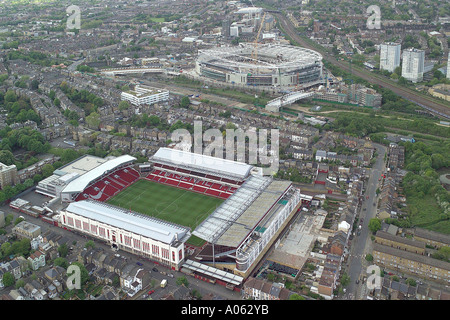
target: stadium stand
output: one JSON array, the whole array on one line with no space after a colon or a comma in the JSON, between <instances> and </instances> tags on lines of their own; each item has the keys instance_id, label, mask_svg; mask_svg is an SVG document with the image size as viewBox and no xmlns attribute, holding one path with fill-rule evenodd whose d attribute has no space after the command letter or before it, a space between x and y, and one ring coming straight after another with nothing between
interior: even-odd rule
<instances>
[{"instance_id":1,"label":"stadium stand","mask_svg":"<svg viewBox=\"0 0 450 320\"><path fill-rule=\"evenodd\" d=\"M100 178L100 180L94 181L76 197L75 201L79 201L89 199L93 199L98 201L103 202L107 200L132 184L140 178L140 176L138 172L130 166L130 167L118 169L109 174L105 176Z\"/></svg>"}]
</instances>

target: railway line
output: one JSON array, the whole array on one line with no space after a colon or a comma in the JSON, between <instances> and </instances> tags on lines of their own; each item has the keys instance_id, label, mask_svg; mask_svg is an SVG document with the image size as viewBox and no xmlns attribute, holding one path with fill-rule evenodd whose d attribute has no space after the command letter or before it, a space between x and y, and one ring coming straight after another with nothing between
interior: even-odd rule
<instances>
[{"instance_id":1,"label":"railway line","mask_svg":"<svg viewBox=\"0 0 450 320\"><path fill-rule=\"evenodd\" d=\"M350 69L349 65L336 59L325 51L325 50L312 46L299 36L288 19L279 13L273 13L286 33L296 42L303 47L315 50L322 54L324 59L346 71L350 71L355 75L372 83L383 87L389 89L395 93L436 115L450 120L450 105L443 102L442 103L423 96L407 88L391 84L380 76L373 74L364 72L356 68Z\"/></svg>"}]
</instances>

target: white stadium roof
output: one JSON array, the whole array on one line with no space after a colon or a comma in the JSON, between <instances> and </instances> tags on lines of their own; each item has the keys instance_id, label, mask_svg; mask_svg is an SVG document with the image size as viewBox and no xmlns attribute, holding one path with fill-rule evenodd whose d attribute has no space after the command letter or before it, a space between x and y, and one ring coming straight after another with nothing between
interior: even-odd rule
<instances>
[{"instance_id":1,"label":"white stadium roof","mask_svg":"<svg viewBox=\"0 0 450 320\"><path fill-rule=\"evenodd\" d=\"M63 193L77 193L81 192L88 186L90 182L100 177L106 173L114 169L119 166L136 160L136 158L129 155L123 155L107 161L88 171L75 180L73 180L64 188Z\"/></svg>"},{"instance_id":2,"label":"white stadium roof","mask_svg":"<svg viewBox=\"0 0 450 320\"><path fill-rule=\"evenodd\" d=\"M186 168L190 170L196 170L214 175L230 177L241 179L245 179L250 173L253 166L244 163L195 153L183 151L182 150L166 148L160 148L150 160L154 162L158 162L176 166L182 168Z\"/></svg>"},{"instance_id":3,"label":"white stadium roof","mask_svg":"<svg viewBox=\"0 0 450 320\"><path fill-rule=\"evenodd\" d=\"M185 227L177 225L151 217L114 206L91 200L82 201L70 203L66 210L80 216L97 221L153 239L165 243L170 244L177 240L180 241L187 239L190 235L189 229Z\"/></svg>"},{"instance_id":4,"label":"white stadium roof","mask_svg":"<svg viewBox=\"0 0 450 320\"><path fill-rule=\"evenodd\" d=\"M292 182L288 181L276 181L272 178L267 176L251 176L242 186L225 201L206 219L196 227L192 234L211 243L232 247L237 247L258 223L276 202L286 191L291 186Z\"/></svg>"}]
</instances>

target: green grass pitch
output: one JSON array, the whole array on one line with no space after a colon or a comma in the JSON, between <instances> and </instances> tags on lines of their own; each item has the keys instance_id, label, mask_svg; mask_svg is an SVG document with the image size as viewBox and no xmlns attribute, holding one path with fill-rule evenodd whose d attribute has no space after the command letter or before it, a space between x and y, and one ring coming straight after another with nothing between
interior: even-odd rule
<instances>
[{"instance_id":1,"label":"green grass pitch","mask_svg":"<svg viewBox=\"0 0 450 320\"><path fill-rule=\"evenodd\" d=\"M174 187L143 179L141 179L107 201L107 203L157 218L166 221L189 227L193 230L217 208L224 200L213 197ZM201 245L204 241L193 236L189 239L188 243L195 245Z\"/></svg>"}]
</instances>

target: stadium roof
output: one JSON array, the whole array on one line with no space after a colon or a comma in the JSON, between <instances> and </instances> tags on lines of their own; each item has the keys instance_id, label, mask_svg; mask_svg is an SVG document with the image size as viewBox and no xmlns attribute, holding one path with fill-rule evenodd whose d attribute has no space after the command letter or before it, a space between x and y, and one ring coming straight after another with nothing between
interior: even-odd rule
<instances>
[{"instance_id":1,"label":"stadium roof","mask_svg":"<svg viewBox=\"0 0 450 320\"><path fill-rule=\"evenodd\" d=\"M240 162L194 153L176 149L164 148L160 148L150 160L156 162L164 163L191 170L196 170L202 172L206 172L212 175L229 177L242 180L248 177L253 166Z\"/></svg>"},{"instance_id":2,"label":"stadium roof","mask_svg":"<svg viewBox=\"0 0 450 320\"><path fill-rule=\"evenodd\" d=\"M170 244L176 241L182 241L190 235L189 229L185 227L177 225L151 217L104 203L91 200L85 200L83 201L70 203L66 210L69 212L119 228L125 230L159 241Z\"/></svg>"},{"instance_id":3,"label":"stadium roof","mask_svg":"<svg viewBox=\"0 0 450 320\"><path fill-rule=\"evenodd\" d=\"M183 263L183 267L191 270L195 272L201 273L223 281L235 285L240 285L243 281L243 277L225 271L188 259L184 265Z\"/></svg>"},{"instance_id":4,"label":"stadium roof","mask_svg":"<svg viewBox=\"0 0 450 320\"><path fill-rule=\"evenodd\" d=\"M271 177L255 176L251 176L238 190L225 201L205 220L193 231L193 235L215 244L232 247L237 247L258 224L275 204L278 199L285 193L292 183L289 181L275 181Z\"/></svg>"},{"instance_id":5,"label":"stadium roof","mask_svg":"<svg viewBox=\"0 0 450 320\"><path fill-rule=\"evenodd\" d=\"M90 182L100 177L106 173L114 169L119 166L136 160L136 158L129 155L123 155L107 161L86 172L78 178L72 181L64 188L63 193L77 193L81 192L88 186Z\"/></svg>"}]
</instances>

